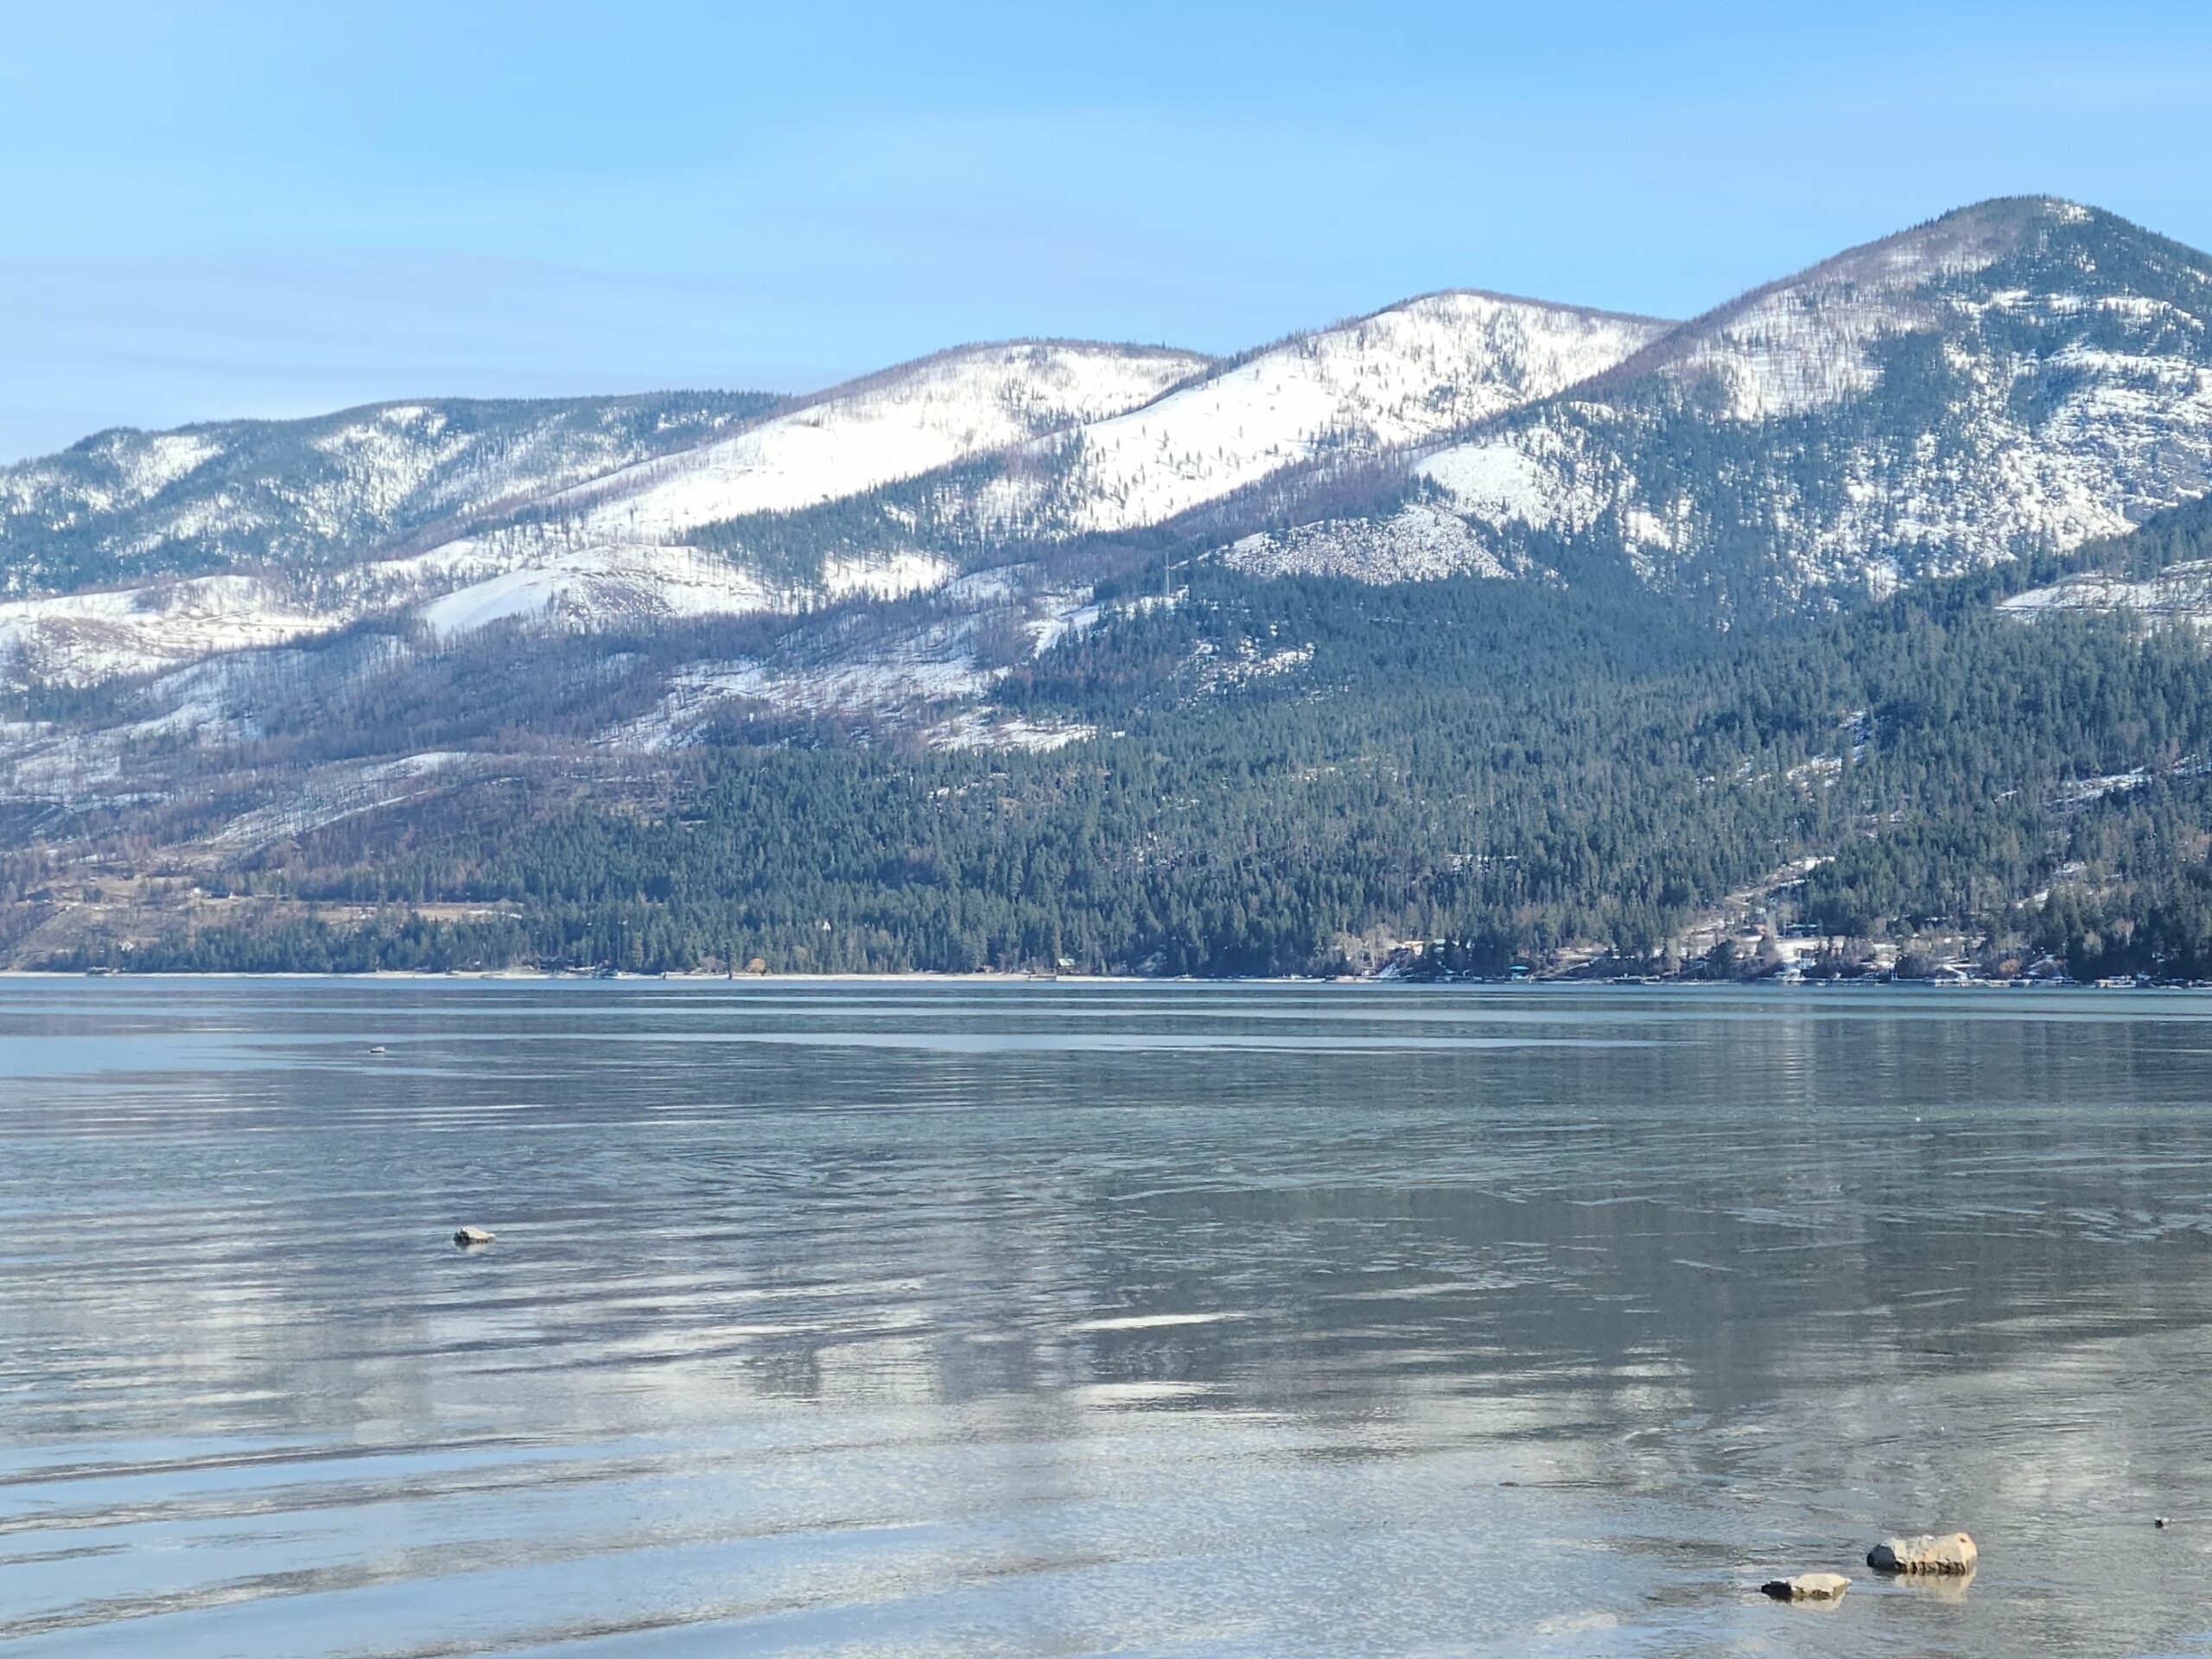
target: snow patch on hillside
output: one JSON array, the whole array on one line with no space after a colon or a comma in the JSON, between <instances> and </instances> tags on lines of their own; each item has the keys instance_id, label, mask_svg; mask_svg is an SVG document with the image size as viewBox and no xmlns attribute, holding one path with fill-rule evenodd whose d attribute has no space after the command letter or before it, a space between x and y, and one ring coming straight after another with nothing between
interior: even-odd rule
<instances>
[{"instance_id":1,"label":"snow patch on hillside","mask_svg":"<svg viewBox=\"0 0 2212 1659\"><path fill-rule=\"evenodd\" d=\"M945 583L954 574L954 567L943 559L914 552L901 552L887 558L832 558L823 564L823 588L832 599L861 595L880 599L893 599L933 589Z\"/></svg>"},{"instance_id":2,"label":"snow patch on hillside","mask_svg":"<svg viewBox=\"0 0 2212 1659\"><path fill-rule=\"evenodd\" d=\"M656 709L606 734L601 741L611 748L658 752L695 742L702 726L728 704L755 703L782 713L818 716L841 714L898 719L919 709L980 696L1001 675L981 667L968 650L964 629L955 626L887 643L848 659L815 664L771 664L747 659L692 664L672 674Z\"/></svg>"},{"instance_id":3,"label":"snow patch on hillside","mask_svg":"<svg viewBox=\"0 0 2212 1659\"><path fill-rule=\"evenodd\" d=\"M442 639L453 639L500 622L516 620L582 631L627 623L748 613L773 607L779 596L767 585L725 560L687 549L633 544L614 544L583 549L463 586L418 608L416 614Z\"/></svg>"},{"instance_id":4,"label":"snow patch on hillside","mask_svg":"<svg viewBox=\"0 0 2212 1659\"><path fill-rule=\"evenodd\" d=\"M695 742L705 723L732 702L760 704L777 712L816 717L856 716L915 730L931 748L1052 750L1096 734L1089 723L1017 716L980 702L1005 671L984 668L960 650L951 633L905 642L842 664L800 666L744 662L696 665L673 677L660 707L604 737L607 747L657 752ZM969 704L941 715L944 704Z\"/></svg>"},{"instance_id":5,"label":"snow patch on hillside","mask_svg":"<svg viewBox=\"0 0 2212 1659\"><path fill-rule=\"evenodd\" d=\"M369 812L385 810L438 793L466 777L482 777L498 769L498 760L460 752L429 751L382 762L340 764L318 768L307 775L281 802L251 810L227 821L200 843L209 852L236 856Z\"/></svg>"},{"instance_id":6,"label":"snow patch on hillside","mask_svg":"<svg viewBox=\"0 0 2212 1659\"><path fill-rule=\"evenodd\" d=\"M328 626L322 618L290 605L272 586L259 578L224 575L143 587L0 602L0 658L12 677L34 676L48 683L79 686L154 671L213 655L280 644Z\"/></svg>"},{"instance_id":7,"label":"snow patch on hillside","mask_svg":"<svg viewBox=\"0 0 2212 1659\"><path fill-rule=\"evenodd\" d=\"M441 639L452 640L507 620L576 631L774 610L798 612L825 597L895 598L938 588L953 573L944 561L918 554L832 561L818 589L772 583L720 555L654 543L570 544L537 535L463 539L416 556L347 567L303 584L269 576L226 575L170 579L130 587L0 603L0 668L11 678L79 686L157 672L227 653L257 650L335 631L368 616L404 613L418 617Z\"/></svg>"},{"instance_id":8,"label":"snow patch on hillside","mask_svg":"<svg viewBox=\"0 0 2212 1659\"><path fill-rule=\"evenodd\" d=\"M808 717L849 717L910 731L933 747L1052 748L1091 734L1089 725L1051 719L1027 719L992 707L984 700L1009 671L1000 659L987 657L981 644L1009 626L1026 628L1036 652L1095 627L1110 613L1140 611L1173 601L1152 597L1100 604L1088 592L1029 592L1021 581L1026 567L1011 567L940 589L940 598L903 626L889 628L864 613L831 621L830 636L797 626L763 658L695 663L671 674L657 708L606 733L601 741L611 748L657 751L693 743L716 714L750 707Z\"/></svg>"},{"instance_id":9,"label":"snow patch on hillside","mask_svg":"<svg viewBox=\"0 0 2212 1659\"><path fill-rule=\"evenodd\" d=\"M2085 573L2016 594L1999 602L1999 611L2029 620L2056 613L2099 613L2129 612L2163 620L2212 626L2212 561L2191 561L2176 563L2147 577L2132 578L2102 573Z\"/></svg>"},{"instance_id":10,"label":"snow patch on hillside","mask_svg":"<svg viewBox=\"0 0 2212 1659\"><path fill-rule=\"evenodd\" d=\"M296 497L299 507L320 530L334 531L348 513L364 511L382 516L392 514L466 454L472 442L467 435L448 432L450 423L443 412L419 404L384 407L369 412L365 417L315 436L310 446L340 464L340 472Z\"/></svg>"},{"instance_id":11,"label":"snow patch on hillside","mask_svg":"<svg viewBox=\"0 0 2212 1659\"><path fill-rule=\"evenodd\" d=\"M1500 441L1475 442L1442 450L1416 466L1416 474L1442 487L1460 509L1493 521L1515 520L1535 528L1548 530L1581 529L1591 516L1589 495L1574 492L1557 463L1558 446L1552 445L1553 454L1544 455L1539 442Z\"/></svg>"},{"instance_id":12,"label":"snow patch on hillside","mask_svg":"<svg viewBox=\"0 0 2212 1659\"><path fill-rule=\"evenodd\" d=\"M1094 600L1089 588L1071 592L1039 591L1031 598L1031 613L1022 624L1030 639L1032 657L1040 657L1058 645L1083 637L1114 616L1139 616L1157 608L1171 609L1181 602L1182 594L1142 594L1128 597L1109 603Z\"/></svg>"},{"instance_id":13,"label":"snow patch on hillside","mask_svg":"<svg viewBox=\"0 0 2212 1659\"><path fill-rule=\"evenodd\" d=\"M1255 575L1332 576L1378 584L1432 580L1462 575L1503 577L1512 574L1474 530L1456 516L1425 503L1412 503L1382 520L1350 519L1331 520L1243 537L1221 551L1218 560L1228 568Z\"/></svg>"},{"instance_id":14,"label":"snow patch on hillside","mask_svg":"<svg viewBox=\"0 0 2212 1659\"><path fill-rule=\"evenodd\" d=\"M130 493L142 498L149 497L187 476L223 453L223 446L201 435L186 432L157 435L147 442L128 471Z\"/></svg>"},{"instance_id":15,"label":"snow patch on hillside","mask_svg":"<svg viewBox=\"0 0 2212 1659\"><path fill-rule=\"evenodd\" d=\"M1096 735L1096 728L1090 723L1015 716L987 707L966 710L928 729L924 737L931 747L943 750L1011 749L1046 753Z\"/></svg>"}]
</instances>

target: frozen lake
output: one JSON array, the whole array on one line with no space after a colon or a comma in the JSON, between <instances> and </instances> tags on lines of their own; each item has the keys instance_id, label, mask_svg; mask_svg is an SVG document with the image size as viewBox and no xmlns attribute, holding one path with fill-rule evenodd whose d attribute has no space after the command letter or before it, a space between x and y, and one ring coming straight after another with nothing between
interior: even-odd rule
<instances>
[{"instance_id":1,"label":"frozen lake","mask_svg":"<svg viewBox=\"0 0 2212 1659\"><path fill-rule=\"evenodd\" d=\"M2212 1655L2212 998L2185 994L1608 989L15 980L0 986L0 1650L25 1656L859 1655ZM1983 1565L1963 1588L1878 1582L1862 1556L1885 1533L1960 1527L1978 1537ZM1760 1580L1821 1567L1857 1580L1831 1611L1767 1603ZM454 1248L461 1223L497 1230L487 1249Z\"/></svg>"}]
</instances>

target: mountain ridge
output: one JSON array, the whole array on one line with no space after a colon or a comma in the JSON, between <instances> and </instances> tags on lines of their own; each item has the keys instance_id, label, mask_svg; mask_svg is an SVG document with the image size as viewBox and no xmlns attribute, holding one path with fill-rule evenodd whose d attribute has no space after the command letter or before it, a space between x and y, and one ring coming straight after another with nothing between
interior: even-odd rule
<instances>
[{"instance_id":1,"label":"mountain ridge","mask_svg":"<svg viewBox=\"0 0 2212 1659\"><path fill-rule=\"evenodd\" d=\"M329 551L352 552L459 510L470 482L501 493L529 493L549 479L590 473L774 405L772 393L669 391L601 397L535 399L391 399L297 420L209 421L157 432L127 427L107 428L58 453L0 467L0 592L22 596L58 569L67 587L148 575L204 574L254 561L314 564ZM118 508L159 506L165 501L178 520L107 524ZM181 488L195 479L214 493L193 499ZM181 550L166 561L151 556L170 545Z\"/></svg>"}]
</instances>

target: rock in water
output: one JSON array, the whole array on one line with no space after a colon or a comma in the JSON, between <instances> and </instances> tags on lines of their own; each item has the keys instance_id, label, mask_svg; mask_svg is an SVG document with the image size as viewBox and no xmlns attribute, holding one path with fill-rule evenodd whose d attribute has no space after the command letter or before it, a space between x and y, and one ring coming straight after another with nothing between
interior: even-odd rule
<instances>
[{"instance_id":1,"label":"rock in water","mask_svg":"<svg viewBox=\"0 0 2212 1659\"><path fill-rule=\"evenodd\" d=\"M455 1245L465 1249L490 1243L496 1236L487 1230L471 1226L462 1226L453 1234L453 1241Z\"/></svg>"},{"instance_id":2,"label":"rock in water","mask_svg":"<svg viewBox=\"0 0 2212 1659\"><path fill-rule=\"evenodd\" d=\"M1840 1599L1852 1580L1834 1573L1815 1572L1768 1582L1760 1586L1764 1593L1777 1599L1789 1600L1833 1601Z\"/></svg>"},{"instance_id":3,"label":"rock in water","mask_svg":"<svg viewBox=\"0 0 2212 1659\"><path fill-rule=\"evenodd\" d=\"M1866 1558L1869 1567L1880 1573L1897 1573L1964 1574L1974 1571L1978 1560L1978 1549L1972 1537L1962 1531L1942 1535L1924 1535L1885 1540L1870 1551Z\"/></svg>"}]
</instances>

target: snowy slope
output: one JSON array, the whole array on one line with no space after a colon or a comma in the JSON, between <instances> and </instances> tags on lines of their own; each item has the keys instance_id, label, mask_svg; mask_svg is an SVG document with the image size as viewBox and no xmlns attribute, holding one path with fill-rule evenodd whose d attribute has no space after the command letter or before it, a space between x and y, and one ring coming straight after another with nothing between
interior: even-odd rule
<instances>
[{"instance_id":1,"label":"snowy slope","mask_svg":"<svg viewBox=\"0 0 2212 1659\"><path fill-rule=\"evenodd\" d=\"M539 565L524 567L459 588L418 607L415 613L439 638L448 639L504 621L526 621L587 629L616 620L640 624L683 617L740 614L770 607L778 597L758 580L723 561L683 549L649 544L611 544L584 549Z\"/></svg>"},{"instance_id":2,"label":"snowy slope","mask_svg":"<svg viewBox=\"0 0 2212 1659\"><path fill-rule=\"evenodd\" d=\"M1058 491L1062 504L1056 531L1116 531L1160 523L1248 486L1281 469L1333 453L1370 453L1411 445L1550 395L1610 367L1666 332L1669 323L1471 292L1427 295L1340 327L1296 338L1128 415L1086 426L1070 441L1073 461Z\"/></svg>"},{"instance_id":3,"label":"snowy slope","mask_svg":"<svg viewBox=\"0 0 2212 1659\"><path fill-rule=\"evenodd\" d=\"M1192 353L1082 342L1020 342L960 348L842 387L729 437L553 497L550 510L575 517L586 536L670 542L698 526L762 512L786 512L851 495L1141 404L1206 366L1207 360Z\"/></svg>"},{"instance_id":4,"label":"snowy slope","mask_svg":"<svg viewBox=\"0 0 2212 1659\"><path fill-rule=\"evenodd\" d=\"M681 546L636 543L597 544L508 569L414 607L411 612L441 638L452 639L503 621L523 621L589 632L613 626L802 607L812 595L774 586L727 559ZM886 561L834 563L825 569L823 596L890 599L934 588L945 580L949 568L925 557L909 556Z\"/></svg>"},{"instance_id":5,"label":"snowy slope","mask_svg":"<svg viewBox=\"0 0 2212 1659\"><path fill-rule=\"evenodd\" d=\"M2212 488L2212 260L2107 215L2050 198L1989 202L1852 252L1699 319L1572 395L1534 408L1427 457L1416 470L1501 556L1561 536L1621 552L1646 580L1802 600L1827 587L1872 589L2124 531L2149 514Z\"/></svg>"},{"instance_id":6,"label":"snowy slope","mask_svg":"<svg viewBox=\"0 0 2212 1659\"><path fill-rule=\"evenodd\" d=\"M1646 371L1719 393L1719 412L1738 422L1799 414L1875 389L1882 377L1874 348L1891 334L1940 329L1947 309L1938 289L1982 272L2018 245L2024 226L2017 213L1970 209L1840 254L1804 272L1758 289L1707 315L1625 366L1617 378L1630 382ZM2082 222L2087 210L2053 202L2052 213L2069 222Z\"/></svg>"},{"instance_id":7,"label":"snowy slope","mask_svg":"<svg viewBox=\"0 0 2212 1659\"><path fill-rule=\"evenodd\" d=\"M371 615L412 616L448 642L502 621L582 631L798 607L805 597L770 585L717 556L658 544L607 543L512 563L468 548L355 567L326 578L308 603L283 579L238 575L165 579L127 588L0 602L0 683L81 686L153 674L224 653L257 650L321 635ZM842 591L893 594L935 584L938 567L910 562L906 566L837 572Z\"/></svg>"},{"instance_id":8,"label":"snowy slope","mask_svg":"<svg viewBox=\"0 0 2212 1659\"><path fill-rule=\"evenodd\" d=\"M154 672L221 653L273 645L328 626L324 617L289 602L280 591L258 578L238 575L186 579L143 588L0 602L0 675L58 684L86 685L114 677Z\"/></svg>"},{"instance_id":9,"label":"snowy slope","mask_svg":"<svg viewBox=\"0 0 2212 1659\"><path fill-rule=\"evenodd\" d=\"M247 575L171 578L133 587L0 602L0 683L81 686L152 674L223 653L262 649L332 632L369 615L396 615L420 620L437 639L449 642L501 622L587 632L690 619L803 608L815 594L772 584L721 556L655 543L606 543L510 562L471 544L350 569L325 579L315 604L303 603L283 581ZM821 594L887 599L938 586L949 569L922 556L830 566Z\"/></svg>"}]
</instances>

